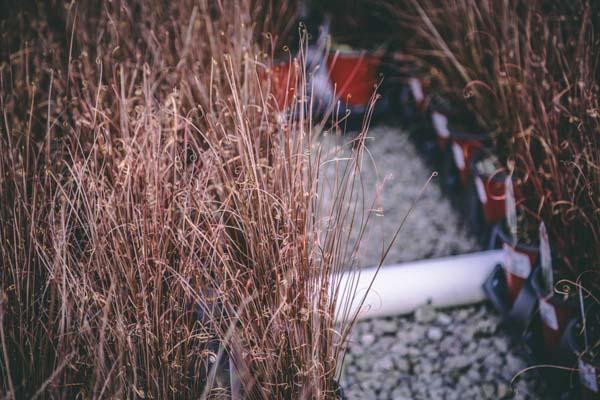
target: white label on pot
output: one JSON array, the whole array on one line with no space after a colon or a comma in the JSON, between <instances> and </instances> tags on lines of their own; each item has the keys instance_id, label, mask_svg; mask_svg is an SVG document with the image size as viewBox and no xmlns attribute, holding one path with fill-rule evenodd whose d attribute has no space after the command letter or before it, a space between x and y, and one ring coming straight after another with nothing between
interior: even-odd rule
<instances>
[{"instance_id":1,"label":"white label on pot","mask_svg":"<svg viewBox=\"0 0 600 400\"><path fill-rule=\"evenodd\" d=\"M540 253L540 261L542 270L543 280L545 287L544 289L546 293L552 292L554 285L553 280L552 261L549 240L546 228L544 222L542 221L539 227Z\"/></svg>"},{"instance_id":2,"label":"white label on pot","mask_svg":"<svg viewBox=\"0 0 600 400\"><path fill-rule=\"evenodd\" d=\"M465 170L465 158L464 153L462 149L459 144L455 143L452 144L452 149L454 158L457 168L461 171Z\"/></svg>"},{"instance_id":3,"label":"white label on pot","mask_svg":"<svg viewBox=\"0 0 600 400\"><path fill-rule=\"evenodd\" d=\"M539 305L540 316L545 325L552 329L556 331L559 329L557 315L554 306L545 300L540 298Z\"/></svg>"},{"instance_id":4,"label":"white label on pot","mask_svg":"<svg viewBox=\"0 0 600 400\"><path fill-rule=\"evenodd\" d=\"M580 382L587 388L591 391L595 393L599 393L597 373L594 367L586 363L580 358L578 364Z\"/></svg>"},{"instance_id":5,"label":"white label on pot","mask_svg":"<svg viewBox=\"0 0 600 400\"><path fill-rule=\"evenodd\" d=\"M516 202L515 198L513 185L511 176L507 176L505 182L505 199L506 217L508 226L513 244L515 244L517 239L517 221Z\"/></svg>"},{"instance_id":6,"label":"white label on pot","mask_svg":"<svg viewBox=\"0 0 600 400\"><path fill-rule=\"evenodd\" d=\"M423 101L424 100L424 96L421 84L418 78L410 78L409 80L409 84L414 98L417 103L419 103Z\"/></svg>"},{"instance_id":7,"label":"white label on pot","mask_svg":"<svg viewBox=\"0 0 600 400\"><path fill-rule=\"evenodd\" d=\"M443 114L433 111L432 114L432 122L436 131L437 135L443 138L447 138L451 135L448 129L448 121L447 117Z\"/></svg>"},{"instance_id":8,"label":"white label on pot","mask_svg":"<svg viewBox=\"0 0 600 400\"><path fill-rule=\"evenodd\" d=\"M528 256L522 253L515 251L509 244L503 244L504 256L504 266L506 270L515 275L521 278L526 279L529 275L531 271L531 265L530 260Z\"/></svg>"},{"instance_id":9,"label":"white label on pot","mask_svg":"<svg viewBox=\"0 0 600 400\"><path fill-rule=\"evenodd\" d=\"M482 204L486 204L487 202L487 195L485 190L485 186L482 180L479 176L475 176L475 184L478 195L480 200Z\"/></svg>"}]
</instances>

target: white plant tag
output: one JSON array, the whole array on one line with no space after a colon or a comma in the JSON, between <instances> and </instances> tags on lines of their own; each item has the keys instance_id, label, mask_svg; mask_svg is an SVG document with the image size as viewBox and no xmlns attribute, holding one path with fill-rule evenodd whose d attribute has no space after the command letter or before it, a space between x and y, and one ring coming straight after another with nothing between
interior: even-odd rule
<instances>
[{"instance_id":1,"label":"white plant tag","mask_svg":"<svg viewBox=\"0 0 600 400\"><path fill-rule=\"evenodd\" d=\"M424 95L420 81L416 78L410 78L409 81L409 85L411 89L414 98L417 103L421 103L424 99Z\"/></svg>"},{"instance_id":2,"label":"white plant tag","mask_svg":"<svg viewBox=\"0 0 600 400\"><path fill-rule=\"evenodd\" d=\"M514 275L524 279L528 279L527 278L531 272L531 265L529 257L526 255L515 251L509 244L503 244L504 256L504 263L505 269Z\"/></svg>"},{"instance_id":3,"label":"white plant tag","mask_svg":"<svg viewBox=\"0 0 600 400\"><path fill-rule=\"evenodd\" d=\"M553 289L554 285L553 278L552 264L551 251L547 231L544 222L542 221L539 227L540 253L540 260L544 286L545 284L544 291L546 293L550 293Z\"/></svg>"},{"instance_id":4,"label":"white plant tag","mask_svg":"<svg viewBox=\"0 0 600 400\"><path fill-rule=\"evenodd\" d=\"M557 315L554 306L543 299L540 299L539 304L540 317L545 324L547 326L553 330L557 331L559 329Z\"/></svg>"},{"instance_id":5,"label":"white plant tag","mask_svg":"<svg viewBox=\"0 0 600 400\"><path fill-rule=\"evenodd\" d=\"M482 179L478 176L476 176L475 179L475 184L478 195L479 198L482 204L486 204L487 202L487 196L484 183L483 183Z\"/></svg>"},{"instance_id":6,"label":"white plant tag","mask_svg":"<svg viewBox=\"0 0 600 400\"><path fill-rule=\"evenodd\" d=\"M597 372L593 366L586 363L580 358L578 364L580 382L587 388L594 393L599 393L598 383Z\"/></svg>"},{"instance_id":7,"label":"white plant tag","mask_svg":"<svg viewBox=\"0 0 600 400\"><path fill-rule=\"evenodd\" d=\"M505 199L506 217L508 226L513 244L516 244L517 238L517 219L516 202L514 192L513 184L511 176L507 176L505 183Z\"/></svg>"},{"instance_id":8,"label":"white plant tag","mask_svg":"<svg viewBox=\"0 0 600 400\"><path fill-rule=\"evenodd\" d=\"M452 149L455 162L457 167L460 171L464 170L466 166L464 153L462 149L459 144L455 143L452 144Z\"/></svg>"},{"instance_id":9,"label":"white plant tag","mask_svg":"<svg viewBox=\"0 0 600 400\"><path fill-rule=\"evenodd\" d=\"M450 137L450 132L448 129L448 120L445 115L435 111L432 114L432 122L436 131L439 137L446 138Z\"/></svg>"}]
</instances>

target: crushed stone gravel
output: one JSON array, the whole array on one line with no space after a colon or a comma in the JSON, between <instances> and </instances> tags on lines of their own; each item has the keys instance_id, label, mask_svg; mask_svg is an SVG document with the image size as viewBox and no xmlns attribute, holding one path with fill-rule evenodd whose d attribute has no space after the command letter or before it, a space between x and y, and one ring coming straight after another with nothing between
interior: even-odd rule
<instances>
[{"instance_id":1,"label":"crushed stone gravel","mask_svg":"<svg viewBox=\"0 0 600 400\"><path fill-rule=\"evenodd\" d=\"M353 330L344 364L341 381L348 399L537 399L548 398L534 370L521 373L527 367L524 350L500 328L500 319L487 304L445 310L435 310L425 305L411 315L359 321ZM370 130L366 156L361 168L362 181L365 186L363 194L357 197L368 202L375 200L377 210L376 219L367 230L364 243L360 256L362 265L372 265L378 262L382 253L382 244L387 242L422 191L421 196L412 209L386 259L385 264L390 264L470 252L479 250L476 240L470 236L457 213L443 194L438 185L432 183L422 189L433 171L421 158L406 134L398 128L379 126ZM347 137L336 141L348 141Z\"/></svg>"}]
</instances>

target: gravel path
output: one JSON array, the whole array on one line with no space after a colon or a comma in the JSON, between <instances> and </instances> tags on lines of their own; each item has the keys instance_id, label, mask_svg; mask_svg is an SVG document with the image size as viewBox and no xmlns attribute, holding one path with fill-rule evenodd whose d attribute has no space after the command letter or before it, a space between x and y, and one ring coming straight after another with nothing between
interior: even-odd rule
<instances>
[{"instance_id":1,"label":"gravel path","mask_svg":"<svg viewBox=\"0 0 600 400\"><path fill-rule=\"evenodd\" d=\"M354 329L341 380L348 399L498 399L506 398L525 399L548 398L537 384L535 372L523 373L511 384L511 378L528 366L522 357L524 353L499 327L499 319L486 304L441 311L425 307L409 316L360 321ZM368 150L377 167L366 159L361 173L367 186L364 194L368 201L377 196L377 207L384 211L367 232L368 239L361 255L363 265L374 265L380 257L382 240L389 240L430 176L432 171L421 159L406 135L396 128L376 127L371 129ZM412 211L387 259L386 264L464 253L478 250L476 241L468 235L459 218L436 184L430 184ZM384 182L383 191L377 190L377 182Z\"/></svg>"},{"instance_id":2,"label":"gravel path","mask_svg":"<svg viewBox=\"0 0 600 400\"><path fill-rule=\"evenodd\" d=\"M364 200L367 205L373 204L376 209L381 211L372 213L372 219L365 233L365 238L361 243L360 259L362 265L372 265L377 263L382 253L382 243L387 244L400 225L404 217L409 213L396 242L386 257L385 263L390 264L465 253L478 250L478 246L475 240L468 235L461 221L433 178L430 184L426 183L434 171L421 158L407 135L397 128L378 126L370 129L367 144L367 151L364 156L361 168L362 183L364 187L364 198L359 195L360 201ZM351 139L347 135L334 144L346 143ZM329 137L324 147L330 146L335 139ZM326 173L332 176L333 166ZM358 228L352 238L358 236ZM342 157L347 154L338 154Z\"/></svg>"},{"instance_id":3,"label":"gravel path","mask_svg":"<svg viewBox=\"0 0 600 400\"><path fill-rule=\"evenodd\" d=\"M528 366L522 357L523 351L518 344L513 343L499 328L499 320L490 308L484 305L439 311L428 308L419 309L412 316L380 319L359 322L355 328L349 348L341 381L348 399L509 399L547 399L539 385L535 371L522 373L511 385L511 378Z\"/></svg>"}]
</instances>

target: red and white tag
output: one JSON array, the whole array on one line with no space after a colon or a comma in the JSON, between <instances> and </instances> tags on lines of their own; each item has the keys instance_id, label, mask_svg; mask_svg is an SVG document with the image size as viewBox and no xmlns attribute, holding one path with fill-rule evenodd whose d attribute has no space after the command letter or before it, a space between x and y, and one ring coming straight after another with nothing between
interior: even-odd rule
<instances>
[{"instance_id":1,"label":"red and white tag","mask_svg":"<svg viewBox=\"0 0 600 400\"><path fill-rule=\"evenodd\" d=\"M597 375L600 371L596 371L596 370L593 366L586 363L580 358L578 364L579 376L581 384L594 393L599 393L598 381L598 377Z\"/></svg>"},{"instance_id":2,"label":"red and white tag","mask_svg":"<svg viewBox=\"0 0 600 400\"><path fill-rule=\"evenodd\" d=\"M448 129L448 120L445 115L435 111L432 114L432 123L436 131L437 135L443 138L447 138L450 136L450 132Z\"/></svg>"},{"instance_id":3,"label":"red and white tag","mask_svg":"<svg viewBox=\"0 0 600 400\"><path fill-rule=\"evenodd\" d=\"M528 279L527 278L531 272L531 265L530 260L528 256L522 253L515 251L509 244L503 244L504 256L504 265L505 269L514 275L524 279Z\"/></svg>"},{"instance_id":4,"label":"red and white tag","mask_svg":"<svg viewBox=\"0 0 600 400\"><path fill-rule=\"evenodd\" d=\"M543 299L540 299L539 306L540 316L545 325L553 330L558 331L559 327L558 322L556 311L553 305Z\"/></svg>"},{"instance_id":5,"label":"red and white tag","mask_svg":"<svg viewBox=\"0 0 600 400\"><path fill-rule=\"evenodd\" d=\"M452 149L455 162L456 165L459 170L462 171L464 170L466 166L464 153L460 145L456 143L452 143Z\"/></svg>"},{"instance_id":6,"label":"red and white tag","mask_svg":"<svg viewBox=\"0 0 600 400\"><path fill-rule=\"evenodd\" d=\"M486 189L485 191L485 186L482 180L479 176L475 176L475 184L478 196L482 204L486 204L488 199L487 198Z\"/></svg>"},{"instance_id":7,"label":"red and white tag","mask_svg":"<svg viewBox=\"0 0 600 400\"><path fill-rule=\"evenodd\" d=\"M423 102L424 98L424 94L422 89L421 82L416 78L410 78L409 81L409 85L411 89L414 98L417 103Z\"/></svg>"}]
</instances>

